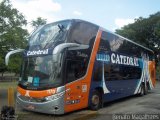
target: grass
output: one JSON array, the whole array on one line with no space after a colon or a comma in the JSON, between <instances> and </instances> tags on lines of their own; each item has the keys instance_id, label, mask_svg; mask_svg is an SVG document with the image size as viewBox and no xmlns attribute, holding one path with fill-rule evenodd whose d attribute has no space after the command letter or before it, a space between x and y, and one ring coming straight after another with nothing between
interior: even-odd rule
<instances>
[{"instance_id":1,"label":"grass","mask_svg":"<svg viewBox=\"0 0 160 120\"><path fill-rule=\"evenodd\" d=\"M13 87L15 90L17 87L18 82L16 81L12 81L14 82L0 82L0 89L8 89L9 87Z\"/></svg>"}]
</instances>

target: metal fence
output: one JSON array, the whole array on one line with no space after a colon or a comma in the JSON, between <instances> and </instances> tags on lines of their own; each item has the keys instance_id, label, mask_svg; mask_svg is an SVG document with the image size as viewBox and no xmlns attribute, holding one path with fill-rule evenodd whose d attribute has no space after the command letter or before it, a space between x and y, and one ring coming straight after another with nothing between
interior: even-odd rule
<instances>
[{"instance_id":1,"label":"metal fence","mask_svg":"<svg viewBox=\"0 0 160 120\"><path fill-rule=\"evenodd\" d=\"M4 77L0 76L0 82L5 82L18 81L19 79L19 77L11 76L2 76Z\"/></svg>"}]
</instances>

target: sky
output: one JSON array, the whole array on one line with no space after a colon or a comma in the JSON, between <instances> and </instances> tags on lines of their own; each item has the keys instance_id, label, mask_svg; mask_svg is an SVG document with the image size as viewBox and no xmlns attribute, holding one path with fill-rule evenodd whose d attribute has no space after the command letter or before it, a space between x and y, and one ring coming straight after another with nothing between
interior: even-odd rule
<instances>
[{"instance_id":1,"label":"sky","mask_svg":"<svg viewBox=\"0 0 160 120\"><path fill-rule=\"evenodd\" d=\"M114 29L119 29L125 25L130 24L128 23L133 23L135 18L144 17L144 18L149 17L149 15L153 14L159 11L160 11L160 0L10 0L14 8L16 8L24 15L28 22L29 23L33 20L34 20L38 17L46 18L48 23L60 20L69 19L80 19L88 21L96 24L101 26L102 27L114 32L116 30ZM28 31L32 31L32 30L31 26L27 26Z\"/></svg>"}]
</instances>

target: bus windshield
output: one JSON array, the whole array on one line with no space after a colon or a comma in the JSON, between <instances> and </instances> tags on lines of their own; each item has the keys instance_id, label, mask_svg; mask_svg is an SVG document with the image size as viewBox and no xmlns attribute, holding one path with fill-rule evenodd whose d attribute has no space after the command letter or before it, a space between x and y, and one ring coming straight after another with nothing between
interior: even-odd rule
<instances>
[{"instance_id":1,"label":"bus windshield","mask_svg":"<svg viewBox=\"0 0 160 120\"><path fill-rule=\"evenodd\" d=\"M62 82L62 80L60 76L61 72L61 66L59 66L58 62L55 62L52 60L53 56L51 55L46 55L48 56L36 57L31 57L25 58L24 62L22 66L22 73L20 81L20 85L27 88L28 89L43 89L51 87L55 87L59 86Z\"/></svg>"},{"instance_id":2,"label":"bus windshield","mask_svg":"<svg viewBox=\"0 0 160 120\"><path fill-rule=\"evenodd\" d=\"M51 44L59 41L65 41L65 40L67 33L68 29L69 31L70 24L71 22L67 20L68 21L62 21L49 24L47 24L38 28L34 33L33 31L33 33L29 39L29 44L30 46L35 45L41 45L43 48L47 46L48 47L50 47Z\"/></svg>"}]
</instances>

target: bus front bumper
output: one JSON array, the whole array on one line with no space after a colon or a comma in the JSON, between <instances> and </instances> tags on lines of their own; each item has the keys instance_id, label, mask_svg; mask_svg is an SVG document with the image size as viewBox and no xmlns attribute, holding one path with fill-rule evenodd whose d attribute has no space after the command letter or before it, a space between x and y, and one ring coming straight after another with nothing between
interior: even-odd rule
<instances>
[{"instance_id":1,"label":"bus front bumper","mask_svg":"<svg viewBox=\"0 0 160 120\"><path fill-rule=\"evenodd\" d=\"M49 101L43 102L31 102L31 99L23 99L26 97L22 96L17 96L17 103L24 109L31 111L43 113L50 114L58 114L56 115L64 114L64 96L61 96L60 98Z\"/></svg>"}]
</instances>

